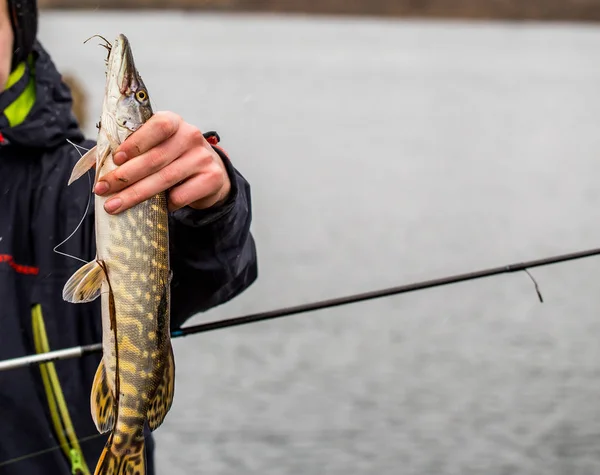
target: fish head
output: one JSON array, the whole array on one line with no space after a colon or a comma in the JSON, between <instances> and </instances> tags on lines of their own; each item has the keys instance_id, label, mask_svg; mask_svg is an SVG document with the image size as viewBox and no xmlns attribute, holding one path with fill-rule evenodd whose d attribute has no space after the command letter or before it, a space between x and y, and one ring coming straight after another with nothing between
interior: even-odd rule
<instances>
[{"instance_id":1,"label":"fish head","mask_svg":"<svg viewBox=\"0 0 600 475\"><path fill-rule=\"evenodd\" d=\"M118 136L113 138L116 142L120 143L143 125L153 114L148 92L144 83L137 70L129 41L125 35L120 34L111 46L107 62L107 69L105 103L105 110L112 120L114 128L110 127Z\"/></svg>"}]
</instances>

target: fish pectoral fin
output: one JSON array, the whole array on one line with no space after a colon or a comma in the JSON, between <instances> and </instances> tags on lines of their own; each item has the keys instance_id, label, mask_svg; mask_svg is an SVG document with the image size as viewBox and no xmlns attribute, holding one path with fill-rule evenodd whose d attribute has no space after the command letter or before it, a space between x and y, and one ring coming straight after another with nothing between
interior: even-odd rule
<instances>
[{"instance_id":1,"label":"fish pectoral fin","mask_svg":"<svg viewBox=\"0 0 600 475\"><path fill-rule=\"evenodd\" d=\"M95 165L96 161L97 151L97 146L95 146L85 153L78 161L75 165L72 171L71 175L69 179L68 184L69 185L76 180L82 176Z\"/></svg>"},{"instance_id":2,"label":"fish pectoral fin","mask_svg":"<svg viewBox=\"0 0 600 475\"><path fill-rule=\"evenodd\" d=\"M118 141L114 139L111 135L107 134L107 138L109 143L109 146L111 150L111 154L112 152L114 154L120 145Z\"/></svg>"},{"instance_id":3,"label":"fish pectoral fin","mask_svg":"<svg viewBox=\"0 0 600 475\"><path fill-rule=\"evenodd\" d=\"M104 273L103 269L97 261L93 260L84 265L73 274L66 283L63 289L63 299L68 302L73 303L83 303L92 301L97 298L100 294L104 277Z\"/></svg>"},{"instance_id":4,"label":"fish pectoral fin","mask_svg":"<svg viewBox=\"0 0 600 475\"><path fill-rule=\"evenodd\" d=\"M94 188L97 183L99 179L100 175L100 171L101 171L106 161L106 160L111 153L111 148L109 147L105 147L105 149L100 153L102 153L99 159L95 177L94 182Z\"/></svg>"},{"instance_id":5,"label":"fish pectoral fin","mask_svg":"<svg viewBox=\"0 0 600 475\"><path fill-rule=\"evenodd\" d=\"M115 400L108 384L107 375L103 359L101 361L96 372L92 388L90 400L91 404L91 414L97 429L101 434L113 429L115 420L114 404Z\"/></svg>"},{"instance_id":6,"label":"fish pectoral fin","mask_svg":"<svg viewBox=\"0 0 600 475\"><path fill-rule=\"evenodd\" d=\"M147 411L147 419L148 425L151 431L156 430L163 422L172 405L174 395L175 367L174 356L172 347L170 345L162 379L150 404Z\"/></svg>"}]
</instances>

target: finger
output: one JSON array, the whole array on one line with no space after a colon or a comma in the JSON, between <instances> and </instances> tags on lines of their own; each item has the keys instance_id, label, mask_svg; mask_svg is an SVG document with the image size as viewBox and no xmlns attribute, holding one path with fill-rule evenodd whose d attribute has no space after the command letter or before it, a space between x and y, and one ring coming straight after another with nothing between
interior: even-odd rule
<instances>
[{"instance_id":1,"label":"finger","mask_svg":"<svg viewBox=\"0 0 600 475\"><path fill-rule=\"evenodd\" d=\"M185 206L192 205L197 209L204 209L210 207L220 200L220 194L223 187L222 180L222 176L217 173L207 172L194 175L171 189L168 196L168 210L172 212Z\"/></svg>"},{"instance_id":2,"label":"finger","mask_svg":"<svg viewBox=\"0 0 600 475\"><path fill-rule=\"evenodd\" d=\"M148 176L158 172L181 156L185 152L188 147L186 141L181 139L179 132L174 135L145 153L126 162L114 170L105 175L97 184L94 190L98 195L103 195L109 192L116 193Z\"/></svg>"},{"instance_id":3,"label":"finger","mask_svg":"<svg viewBox=\"0 0 600 475\"><path fill-rule=\"evenodd\" d=\"M119 193L107 200L104 207L107 212L111 214L117 214L122 212L175 185L190 176L194 171L194 165L197 160L195 154L188 153L155 173L142 179L135 183L129 186Z\"/></svg>"},{"instance_id":4,"label":"finger","mask_svg":"<svg viewBox=\"0 0 600 475\"><path fill-rule=\"evenodd\" d=\"M157 112L145 123L121 144L115 152L114 160L115 164L119 165L130 159L146 152L175 134L182 122L181 117L174 113L168 112Z\"/></svg>"}]
</instances>

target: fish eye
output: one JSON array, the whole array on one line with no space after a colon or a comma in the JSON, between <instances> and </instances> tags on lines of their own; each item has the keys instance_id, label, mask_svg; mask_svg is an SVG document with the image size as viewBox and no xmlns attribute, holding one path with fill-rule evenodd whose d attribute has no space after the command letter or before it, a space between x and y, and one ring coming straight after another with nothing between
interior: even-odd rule
<instances>
[{"instance_id":1,"label":"fish eye","mask_svg":"<svg viewBox=\"0 0 600 475\"><path fill-rule=\"evenodd\" d=\"M146 90L140 90L136 92L135 96L138 101L142 102L146 100L147 100L148 97L146 92L144 91Z\"/></svg>"}]
</instances>

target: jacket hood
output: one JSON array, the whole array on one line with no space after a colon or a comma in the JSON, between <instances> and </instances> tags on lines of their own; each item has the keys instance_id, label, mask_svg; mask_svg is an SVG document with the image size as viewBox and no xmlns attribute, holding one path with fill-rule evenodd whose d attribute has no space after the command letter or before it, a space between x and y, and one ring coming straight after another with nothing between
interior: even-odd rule
<instances>
[{"instance_id":1,"label":"jacket hood","mask_svg":"<svg viewBox=\"0 0 600 475\"><path fill-rule=\"evenodd\" d=\"M85 139L72 111L72 97L69 88L62 80L61 76L50 57L40 43L36 40L32 53L34 66L33 71L26 62L26 71L22 78L11 87L0 94L0 106L3 111L21 96L33 75L35 86L35 101L31 110L21 123L11 126L4 114L0 118L0 132L9 143L27 147L51 149L63 144L68 139L76 142Z\"/></svg>"}]
</instances>

